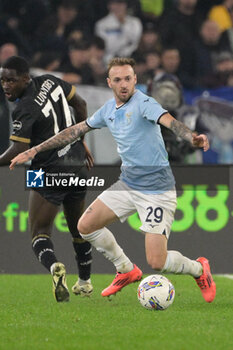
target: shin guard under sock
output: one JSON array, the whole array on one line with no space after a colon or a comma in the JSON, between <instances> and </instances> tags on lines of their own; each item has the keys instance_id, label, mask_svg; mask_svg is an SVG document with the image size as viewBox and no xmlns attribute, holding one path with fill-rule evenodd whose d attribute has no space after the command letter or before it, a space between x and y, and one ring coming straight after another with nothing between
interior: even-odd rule
<instances>
[{"instance_id":1,"label":"shin guard under sock","mask_svg":"<svg viewBox=\"0 0 233 350\"><path fill-rule=\"evenodd\" d=\"M43 266L44 265L47 270L50 271L50 269L51 265L57 262L57 259L54 253L52 240L51 242L50 237L44 234L45 235L39 235L35 237L34 238L32 242L32 248L36 256Z\"/></svg>"},{"instance_id":2,"label":"shin guard under sock","mask_svg":"<svg viewBox=\"0 0 233 350\"><path fill-rule=\"evenodd\" d=\"M79 273L79 278L86 281L90 278L91 271L92 255L92 249L91 244L80 237L81 238L73 238L73 246L76 254L75 259L76 259Z\"/></svg>"}]
</instances>

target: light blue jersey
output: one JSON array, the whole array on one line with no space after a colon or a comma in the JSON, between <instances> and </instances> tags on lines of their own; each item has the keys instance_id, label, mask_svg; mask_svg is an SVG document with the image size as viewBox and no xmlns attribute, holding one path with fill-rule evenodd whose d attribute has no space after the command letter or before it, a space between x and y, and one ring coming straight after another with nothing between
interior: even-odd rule
<instances>
[{"instance_id":1,"label":"light blue jersey","mask_svg":"<svg viewBox=\"0 0 233 350\"><path fill-rule=\"evenodd\" d=\"M168 160L168 155L166 151L159 124L157 122L160 116L167 112L153 98L148 96L137 90L133 96L124 104L120 107L116 108L116 102L114 98L108 101L87 120L87 124L92 128L97 128L108 127L117 143L117 149L122 161L121 172L120 179L126 183L131 188L146 193L162 193L171 189L174 187L175 182Z\"/></svg>"}]
</instances>

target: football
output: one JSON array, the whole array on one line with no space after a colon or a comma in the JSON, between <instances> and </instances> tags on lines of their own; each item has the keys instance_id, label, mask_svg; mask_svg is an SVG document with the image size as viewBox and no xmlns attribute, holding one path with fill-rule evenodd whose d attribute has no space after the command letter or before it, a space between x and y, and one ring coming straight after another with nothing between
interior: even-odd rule
<instances>
[{"instance_id":1,"label":"football","mask_svg":"<svg viewBox=\"0 0 233 350\"><path fill-rule=\"evenodd\" d=\"M171 282L164 276L160 275L150 275L142 280L139 285L137 293L140 304L145 308L151 310L164 310L168 308L173 302L175 297L175 289Z\"/></svg>"}]
</instances>

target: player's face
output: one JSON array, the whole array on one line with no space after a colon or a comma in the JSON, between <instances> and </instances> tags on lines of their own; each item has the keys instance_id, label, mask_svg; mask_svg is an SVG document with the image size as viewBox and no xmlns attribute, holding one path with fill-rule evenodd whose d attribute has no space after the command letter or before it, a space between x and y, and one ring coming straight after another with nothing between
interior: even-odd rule
<instances>
[{"instance_id":1,"label":"player's face","mask_svg":"<svg viewBox=\"0 0 233 350\"><path fill-rule=\"evenodd\" d=\"M6 98L10 101L14 101L22 95L29 81L29 77L25 74L26 75L17 75L17 74L16 70L3 68L2 70L1 68L1 84L5 94Z\"/></svg>"},{"instance_id":2,"label":"player's face","mask_svg":"<svg viewBox=\"0 0 233 350\"><path fill-rule=\"evenodd\" d=\"M133 69L130 65L125 65L123 66L114 66L110 69L109 73L109 77L107 79L108 85L113 91L116 101L117 105L127 102L130 97L134 94L135 90L135 85L137 81L136 76Z\"/></svg>"}]
</instances>

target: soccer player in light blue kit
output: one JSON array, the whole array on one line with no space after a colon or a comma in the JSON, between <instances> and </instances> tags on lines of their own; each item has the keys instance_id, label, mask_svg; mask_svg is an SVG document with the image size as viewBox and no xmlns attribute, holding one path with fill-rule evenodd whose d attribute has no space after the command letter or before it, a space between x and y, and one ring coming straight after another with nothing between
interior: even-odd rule
<instances>
[{"instance_id":1,"label":"soccer player in light blue kit","mask_svg":"<svg viewBox=\"0 0 233 350\"><path fill-rule=\"evenodd\" d=\"M175 251L167 251L167 244L176 207L176 198L175 183L166 152L160 129L160 124L170 129L178 136L189 141L194 147L201 147L206 151L210 147L206 135L196 135L183 124L175 119L152 98L135 89L137 79L134 70L135 61L129 58L114 58L109 62L107 83L114 93L114 98L110 100L92 116L86 120L61 132L55 136L19 155L13 159L10 168L14 168L15 164L21 164L33 158L39 152L54 148L61 147L72 142L92 129L108 127L116 141L122 164L120 179L100 195L87 209L79 220L78 229L83 238L88 241L116 266L117 273L112 283L102 291L102 296L109 296L118 292L125 286L142 278L142 272L124 253L111 232L106 226L117 220L125 221L128 216L137 211L142 222L141 229L145 236L145 247L148 264L157 271L181 274L188 274L194 277L206 301L211 302L215 299L216 287L211 274L208 259L201 257L194 261Z\"/></svg>"}]
</instances>

